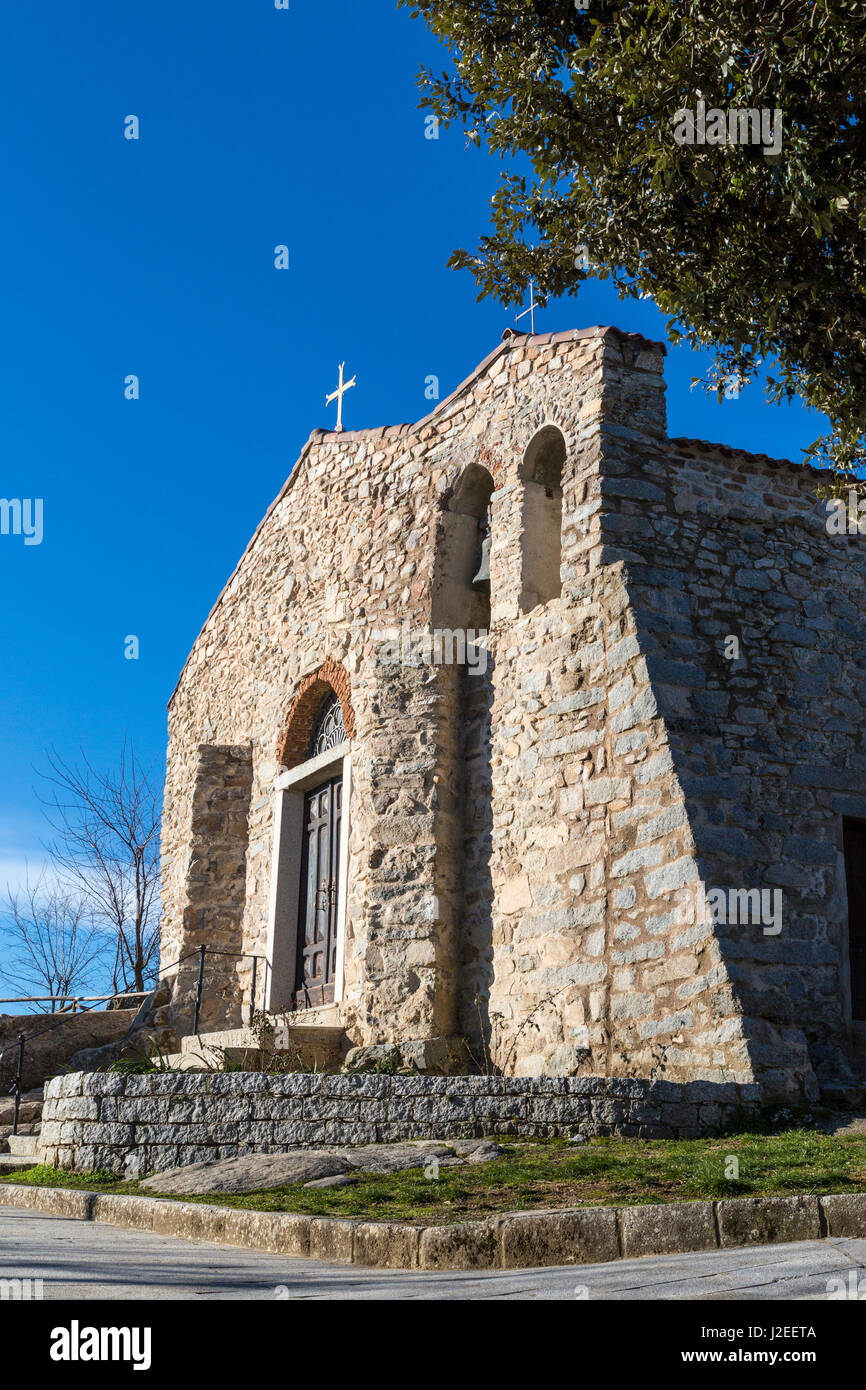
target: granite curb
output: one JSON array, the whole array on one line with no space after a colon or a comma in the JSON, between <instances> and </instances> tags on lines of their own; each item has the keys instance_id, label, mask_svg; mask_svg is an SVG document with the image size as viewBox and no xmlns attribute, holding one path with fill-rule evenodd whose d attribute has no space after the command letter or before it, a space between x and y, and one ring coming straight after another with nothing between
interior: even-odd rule
<instances>
[{"instance_id":1,"label":"granite curb","mask_svg":"<svg viewBox=\"0 0 866 1390\"><path fill-rule=\"evenodd\" d=\"M745 1198L622 1207L593 1207L531 1212L515 1212L449 1225L414 1226L410 1224L254 1211L153 1198L0 1184L0 1205L195 1240L238 1246L266 1253L378 1268L427 1270L510 1269L603 1263L620 1259L842 1237L866 1237L866 1194Z\"/></svg>"}]
</instances>

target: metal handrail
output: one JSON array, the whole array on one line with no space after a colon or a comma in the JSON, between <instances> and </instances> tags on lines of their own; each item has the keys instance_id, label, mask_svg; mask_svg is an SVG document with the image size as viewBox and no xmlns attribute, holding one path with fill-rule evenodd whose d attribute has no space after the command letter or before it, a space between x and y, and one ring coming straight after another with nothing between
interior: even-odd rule
<instances>
[{"instance_id":1,"label":"metal handrail","mask_svg":"<svg viewBox=\"0 0 866 1390\"><path fill-rule=\"evenodd\" d=\"M255 1001L257 977L257 967L260 960L267 961L267 956L250 953L240 953L213 949L204 944L198 948L199 963L198 968L194 1012L193 1035L197 1036L200 1017L205 960L207 954L222 956L234 959L252 961L249 1013L249 1025L252 1026L255 1015Z\"/></svg>"},{"instance_id":2,"label":"metal handrail","mask_svg":"<svg viewBox=\"0 0 866 1390\"><path fill-rule=\"evenodd\" d=\"M152 991L139 991L123 990L109 996L92 997L98 1002L107 1002L113 999L131 997L141 994L146 994ZM157 984L161 982L166 973L174 969L185 961L195 956L199 952L193 951L175 961L156 977ZM30 1042L53 1031L67 1021L67 1017L59 1020L51 1027L45 1029L38 1033L29 1036ZM19 1044L15 1043L0 1050L0 1059L7 1052L12 1050ZM92 1009L86 1009L81 1012L92 1012Z\"/></svg>"},{"instance_id":3,"label":"metal handrail","mask_svg":"<svg viewBox=\"0 0 866 1390\"><path fill-rule=\"evenodd\" d=\"M110 995L100 996L61 995L41 996L23 996L4 998L0 998L0 1004L19 1003L55 1003L72 1002L74 1013L76 1004L98 1002L109 1002L116 998L138 998L143 997L150 991L143 991L129 990Z\"/></svg>"},{"instance_id":4,"label":"metal handrail","mask_svg":"<svg viewBox=\"0 0 866 1390\"><path fill-rule=\"evenodd\" d=\"M107 996L93 996L90 1008L64 1015L50 1027L28 1036L23 1031L18 1034L17 1041L0 1050L0 1061L6 1053L17 1049L18 1054L16 1075L8 1094L15 1097L12 1135L17 1135L18 1131L21 1092L26 1044L55 1031L73 1016L80 1017L82 1013L92 1012L96 1003L108 1002L112 1000L139 996L143 992L126 990ZM193 1034L198 1035L205 961L207 953L243 960L249 958L252 962L249 1021L251 1027L254 1019L258 960L267 960L267 956L248 953L238 953L211 949L205 944L164 968L157 977L157 984L161 982L167 973L174 970L185 961L198 956L198 962ZM9 1000L0 1002L37 1002L36 1000L26 1001ZM56 996L60 998L73 998L73 996Z\"/></svg>"}]
</instances>

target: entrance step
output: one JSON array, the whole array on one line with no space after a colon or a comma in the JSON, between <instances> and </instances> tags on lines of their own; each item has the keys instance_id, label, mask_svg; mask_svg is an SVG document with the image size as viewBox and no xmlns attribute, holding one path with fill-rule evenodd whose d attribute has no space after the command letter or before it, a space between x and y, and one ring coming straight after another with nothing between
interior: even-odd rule
<instances>
[{"instance_id":1,"label":"entrance step","mask_svg":"<svg viewBox=\"0 0 866 1390\"><path fill-rule=\"evenodd\" d=\"M262 1050L260 1034L248 1028L227 1030L183 1037L181 1041L181 1052L168 1058L170 1065L183 1070L202 1071L220 1067L224 1061L251 1070L267 1065L276 1055L301 1069L335 1071L341 1064L350 1043L340 1026L311 1024L291 1024L277 1028L268 1038L274 1044Z\"/></svg>"},{"instance_id":2,"label":"entrance step","mask_svg":"<svg viewBox=\"0 0 866 1390\"><path fill-rule=\"evenodd\" d=\"M31 1156L16 1156L9 1154L0 1154L0 1180L4 1173L20 1171L32 1168L36 1165L37 1159Z\"/></svg>"},{"instance_id":3,"label":"entrance step","mask_svg":"<svg viewBox=\"0 0 866 1390\"><path fill-rule=\"evenodd\" d=\"M181 1053L186 1054L196 1054L205 1047L224 1049L248 1049L259 1050L258 1036L250 1029L239 1028L184 1036L181 1040Z\"/></svg>"},{"instance_id":4,"label":"entrance step","mask_svg":"<svg viewBox=\"0 0 866 1390\"><path fill-rule=\"evenodd\" d=\"M167 1069L171 1071L180 1071L201 1072L214 1068L206 1065L202 1058L183 1053L168 1053L163 1055L163 1060Z\"/></svg>"}]
</instances>

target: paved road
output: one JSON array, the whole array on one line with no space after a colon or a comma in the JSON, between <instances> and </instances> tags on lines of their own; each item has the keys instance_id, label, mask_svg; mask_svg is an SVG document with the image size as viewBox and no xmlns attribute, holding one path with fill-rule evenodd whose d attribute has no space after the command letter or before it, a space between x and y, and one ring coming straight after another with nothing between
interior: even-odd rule
<instances>
[{"instance_id":1,"label":"paved road","mask_svg":"<svg viewBox=\"0 0 866 1390\"><path fill-rule=\"evenodd\" d=\"M43 1278L45 1299L176 1300L373 1299L456 1300L571 1300L577 1297L611 1300L827 1299L828 1280L854 1272L866 1285L866 1240L836 1240L626 1261L602 1265L487 1273L456 1272L444 1274L369 1270L267 1255L241 1249L187 1241L0 1206L0 1278Z\"/></svg>"}]
</instances>

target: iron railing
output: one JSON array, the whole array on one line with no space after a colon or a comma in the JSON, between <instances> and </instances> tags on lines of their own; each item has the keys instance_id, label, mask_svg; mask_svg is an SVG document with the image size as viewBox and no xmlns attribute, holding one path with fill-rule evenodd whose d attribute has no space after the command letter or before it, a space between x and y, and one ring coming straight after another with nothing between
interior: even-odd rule
<instances>
[{"instance_id":1,"label":"iron railing","mask_svg":"<svg viewBox=\"0 0 866 1390\"><path fill-rule=\"evenodd\" d=\"M153 991L149 991L142 996L140 991L123 990L109 996L90 997L93 1001L90 1006L77 1012L65 1013L49 1027L29 1035L19 1031L16 1042L0 1050L0 1062L8 1052L17 1051L17 1062L14 1080L7 1094L14 1096L13 1135L17 1136L18 1130L26 1045L55 1031L66 1023L73 1016L77 1018L83 1013L92 1012L97 1004L119 999L139 997L147 998ZM196 953L191 953L166 968L166 973L176 968L185 960ZM157 985L161 982L163 975L157 976ZM9 1000L5 1002L22 1002Z\"/></svg>"},{"instance_id":2,"label":"iron railing","mask_svg":"<svg viewBox=\"0 0 866 1390\"><path fill-rule=\"evenodd\" d=\"M206 945L202 945L197 949L199 958L196 988L194 1012L193 1035L197 1035L201 1009L206 955L225 957L238 960L252 960L249 1011L249 1025L252 1026L255 1017L256 1005L257 969L259 960L266 960L267 957L250 953L238 953L211 949Z\"/></svg>"},{"instance_id":3,"label":"iron railing","mask_svg":"<svg viewBox=\"0 0 866 1390\"><path fill-rule=\"evenodd\" d=\"M20 996L4 998L0 998L0 1005L11 1004L31 1004L38 1003L67 1004L71 1003L71 1010L59 1010L55 1012L64 1012L77 1013L79 1005L89 1003L110 1002L117 999L141 1000L150 992L130 990L110 995L98 996L64 995L38 996Z\"/></svg>"}]
</instances>

